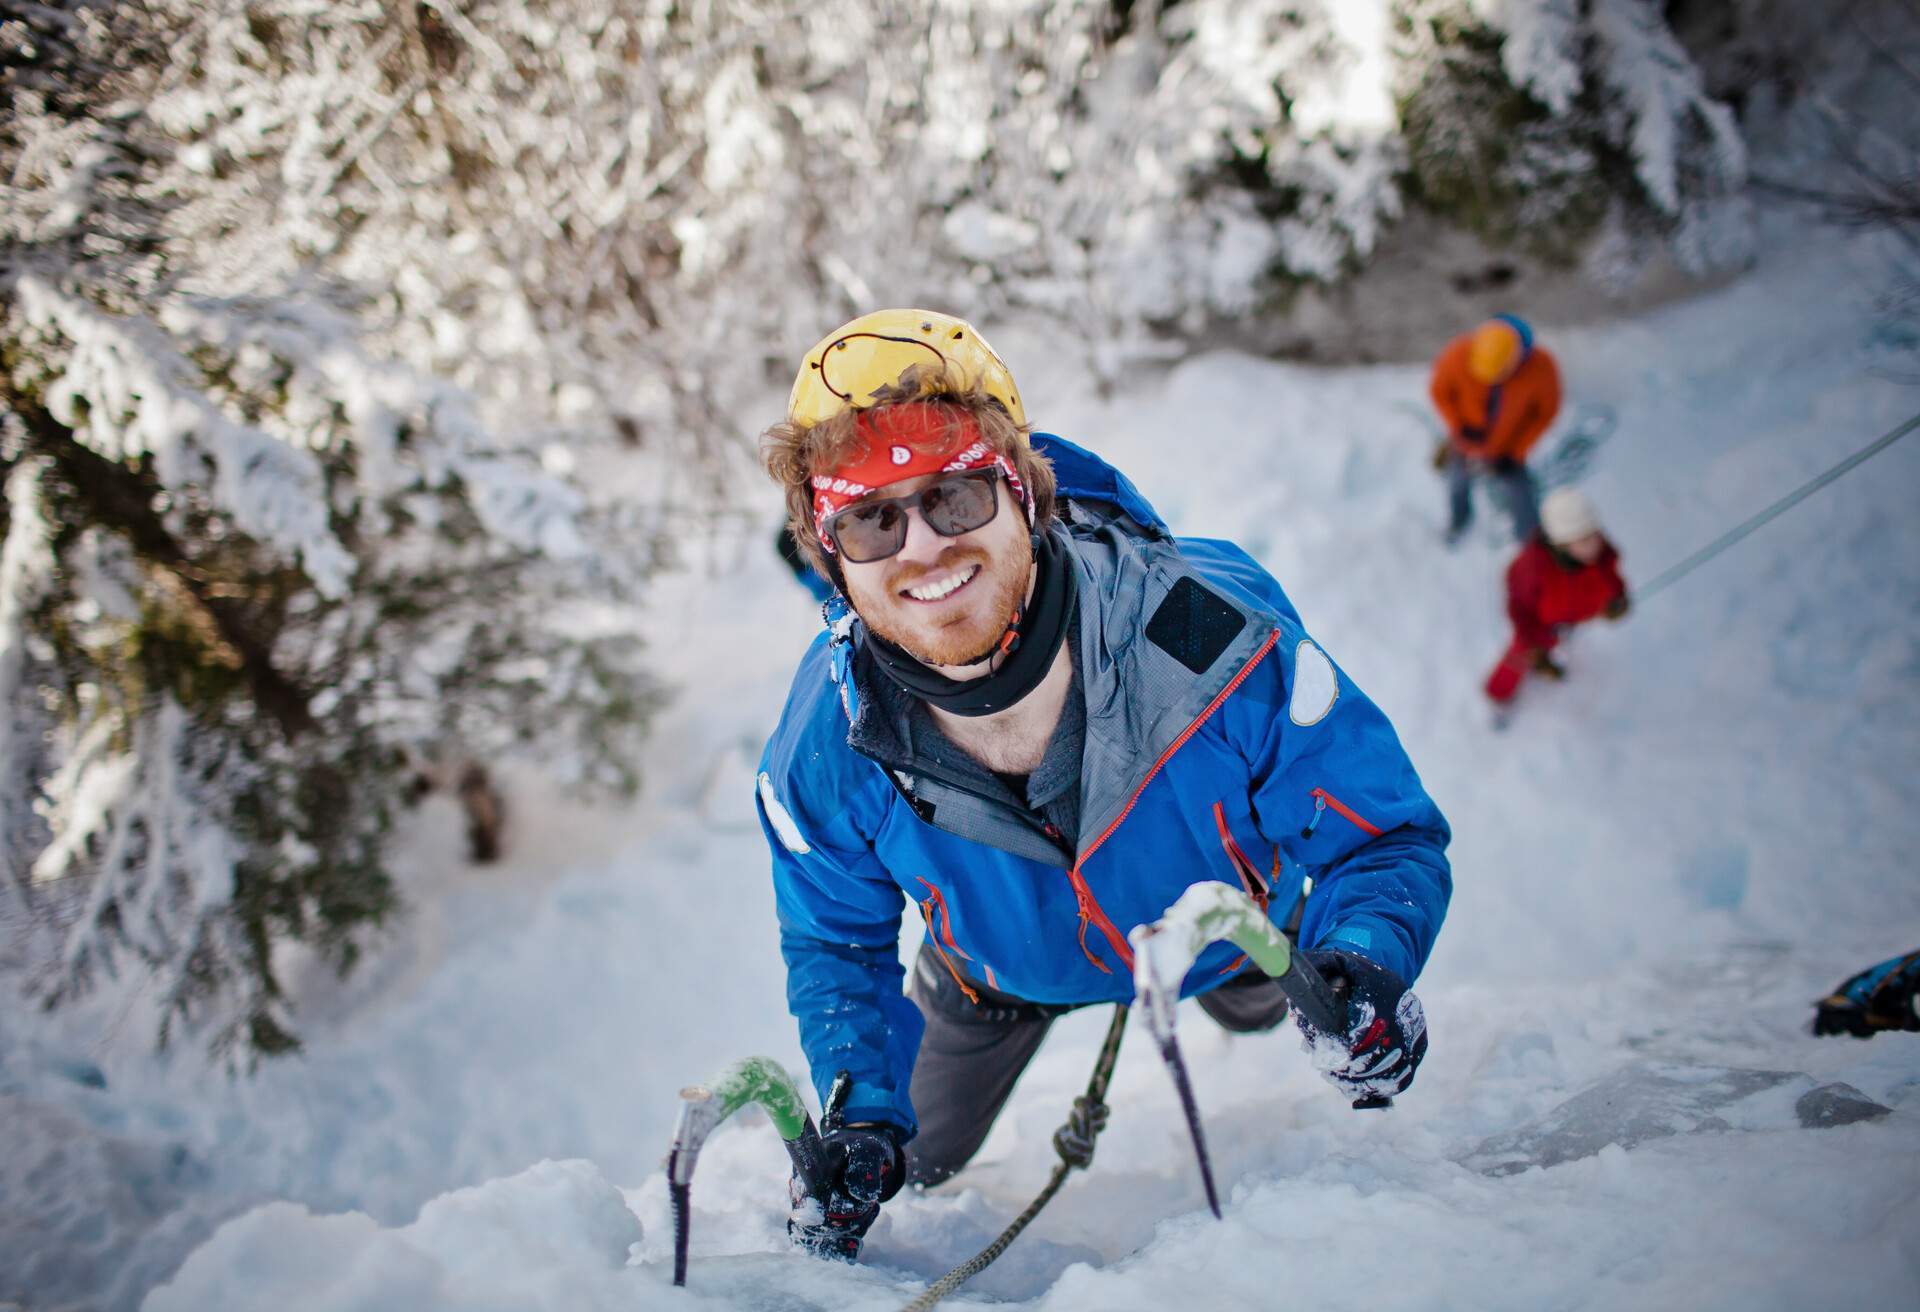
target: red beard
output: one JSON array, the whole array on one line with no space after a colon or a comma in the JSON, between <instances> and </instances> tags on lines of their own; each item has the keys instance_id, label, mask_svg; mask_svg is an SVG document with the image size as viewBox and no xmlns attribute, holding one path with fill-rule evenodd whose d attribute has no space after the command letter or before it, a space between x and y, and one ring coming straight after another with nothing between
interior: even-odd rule
<instances>
[{"instance_id":1,"label":"red beard","mask_svg":"<svg viewBox=\"0 0 1920 1312\"><path fill-rule=\"evenodd\" d=\"M950 667L968 665L990 654L1012 624L1027 592L1032 564L1028 554L1010 550L997 562L982 548L967 547L944 552L933 567L911 567L889 576L883 591L871 592L860 586L850 588L850 600L869 630L925 664ZM928 604L900 595L905 589L948 575L973 564L981 569L950 601Z\"/></svg>"}]
</instances>

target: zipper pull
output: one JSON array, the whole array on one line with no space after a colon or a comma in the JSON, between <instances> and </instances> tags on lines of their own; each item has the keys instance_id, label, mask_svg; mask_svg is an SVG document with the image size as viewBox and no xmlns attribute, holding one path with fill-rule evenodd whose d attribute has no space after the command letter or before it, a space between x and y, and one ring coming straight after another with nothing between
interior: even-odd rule
<instances>
[{"instance_id":1,"label":"zipper pull","mask_svg":"<svg viewBox=\"0 0 1920 1312\"><path fill-rule=\"evenodd\" d=\"M1307 825L1301 832L1302 839L1308 839L1312 837L1326 809L1326 796L1323 790L1315 788L1311 794L1314 798L1314 812Z\"/></svg>"}]
</instances>

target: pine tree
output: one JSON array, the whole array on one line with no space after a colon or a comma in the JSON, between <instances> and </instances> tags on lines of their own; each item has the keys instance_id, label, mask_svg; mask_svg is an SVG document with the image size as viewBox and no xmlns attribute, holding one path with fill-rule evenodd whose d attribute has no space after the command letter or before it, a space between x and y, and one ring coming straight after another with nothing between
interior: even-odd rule
<instances>
[{"instance_id":1,"label":"pine tree","mask_svg":"<svg viewBox=\"0 0 1920 1312\"><path fill-rule=\"evenodd\" d=\"M631 790L636 740L657 697L630 626L614 622L642 577L600 541L582 497L480 421L465 391L369 348L354 289L317 273L220 295L222 194L183 186L181 142L140 106L178 65L157 54L178 34L146 26L150 13L43 9L12 70L18 114L4 135L7 309L0 349L8 519L0 560L1 848L32 992L59 1003L111 978L155 1001L162 1042L188 1029L236 1056L284 1052L298 1043L277 960L283 944L302 941L344 972L398 903L383 851L413 758L450 743L483 755L517 748L569 767L587 784Z\"/></svg>"},{"instance_id":2,"label":"pine tree","mask_svg":"<svg viewBox=\"0 0 1920 1312\"><path fill-rule=\"evenodd\" d=\"M1732 111L1706 92L1702 75L1650 0L1520 0L1496 6L1488 0L1402 0L1399 10L1402 117L1408 141L1411 185L1421 203L1501 245L1519 246L1567 263L1588 260L1605 283L1627 283L1656 253L1668 252L1683 270L1701 276L1739 267L1752 255L1751 207L1745 196L1747 152Z\"/></svg>"}]
</instances>

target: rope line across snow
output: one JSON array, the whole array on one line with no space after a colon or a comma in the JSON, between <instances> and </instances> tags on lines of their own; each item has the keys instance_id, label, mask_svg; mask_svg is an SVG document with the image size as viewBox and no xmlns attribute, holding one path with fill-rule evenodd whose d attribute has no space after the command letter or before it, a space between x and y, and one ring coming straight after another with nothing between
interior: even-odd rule
<instances>
[{"instance_id":1,"label":"rope line across snow","mask_svg":"<svg viewBox=\"0 0 1920 1312\"><path fill-rule=\"evenodd\" d=\"M1635 591L1635 600L1642 602L1733 545L1785 511L1893 444L1920 425L1920 413L1906 422L1729 531L1716 540L1660 574Z\"/></svg>"},{"instance_id":2,"label":"rope line across snow","mask_svg":"<svg viewBox=\"0 0 1920 1312\"><path fill-rule=\"evenodd\" d=\"M1061 1157L1044 1189L995 1240L974 1257L952 1270L903 1308L901 1312L925 1312L999 1257L1054 1196L1074 1169L1091 1164L1092 1142L1105 1122L1104 1096L1117 1059L1129 1012L1128 1006L1118 1005L1084 1097L1076 1100L1076 1114L1086 1111L1084 1128L1078 1115L1055 1136L1055 1146Z\"/></svg>"}]
</instances>

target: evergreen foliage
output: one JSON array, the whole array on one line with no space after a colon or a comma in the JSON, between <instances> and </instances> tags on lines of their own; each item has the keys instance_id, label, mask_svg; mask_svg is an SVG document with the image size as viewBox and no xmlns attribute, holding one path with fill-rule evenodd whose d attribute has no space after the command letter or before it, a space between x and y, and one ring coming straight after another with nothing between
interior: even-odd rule
<instances>
[{"instance_id":1,"label":"evergreen foliage","mask_svg":"<svg viewBox=\"0 0 1920 1312\"><path fill-rule=\"evenodd\" d=\"M1595 270L1610 281L1629 281L1653 254L1667 251L1684 270L1698 276L1740 266L1752 251L1745 146L1730 110L1707 94L1701 75L1650 0L1539 0L1531 4L1497 4L1490 0L1400 0L1398 16L1402 120L1408 142L1410 186L1423 204L1501 246L1518 246L1567 264L1597 254L1617 267Z\"/></svg>"},{"instance_id":2,"label":"evergreen foliage","mask_svg":"<svg viewBox=\"0 0 1920 1312\"><path fill-rule=\"evenodd\" d=\"M524 750L594 786L631 791L637 738L657 697L624 614L641 576L602 534L582 496L483 423L463 390L371 350L354 287L313 268L216 295L232 250L218 197L185 185L182 143L135 103L158 107L180 34L144 26L151 13L45 10L10 72L21 113L7 129L5 403L6 540L0 559L0 855L31 991L53 1004L111 979L155 1002L161 1042L188 1030L237 1057L288 1051L299 1042L279 956L297 940L344 972L399 902L382 850L416 760L450 748L487 757ZM256 186L287 162L268 153L252 169Z\"/></svg>"}]
</instances>

